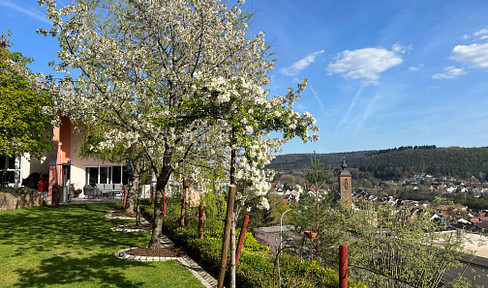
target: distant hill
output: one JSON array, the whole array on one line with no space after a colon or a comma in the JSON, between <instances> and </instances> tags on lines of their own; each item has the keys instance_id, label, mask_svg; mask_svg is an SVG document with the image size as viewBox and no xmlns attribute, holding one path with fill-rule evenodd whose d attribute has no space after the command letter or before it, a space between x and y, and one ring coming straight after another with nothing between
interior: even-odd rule
<instances>
[{"instance_id":1,"label":"distant hill","mask_svg":"<svg viewBox=\"0 0 488 288\"><path fill-rule=\"evenodd\" d=\"M312 153L305 153L301 154L290 154L278 155L267 167L268 169L272 169L280 171L300 169L311 166L311 160L315 155ZM360 151L354 152L334 153L330 153L316 154L316 156L320 161L320 162L326 166L330 166L334 167L342 164L343 158L344 156L346 159L346 163L349 165L358 161L364 158L372 155L380 151L373 150L371 151Z\"/></svg>"},{"instance_id":2,"label":"distant hill","mask_svg":"<svg viewBox=\"0 0 488 288\"><path fill-rule=\"evenodd\" d=\"M380 151L380 152L365 158L351 165L357 167L360 171L369 172L376 178L383 179L393 179L402 178L415 173L419 174L423 172L436 176L444 175L449 176L457 176L460 178L468 180L469 177L474 176L480 180L487 180L486 174L488 173L488 147L472 148L448 147L450 148L425 148L396 150L392 149ZM420 146L423 147L432 147L430 146Z\"/></svg>"},{"instance_id":3,"label":"distant hill","mask_svg":"<svg viewBox=\"0 0 488 288\"><path fill-rule=\"evenodd\" d=\"M361 172L365 172L378 179L400 179L424 172L436 176L454 176L468 180L469 177L474 176L481 181L488 181L488 147L472 148L451 147L445 148L437 148L435 145L427 146L406 146L390 149L340 153L316 154L317 158L324 164L328 166L336 167L340 165L344 156L349 167L356 168ZM311 160L314 154L309 153L307 154L287 154L277 156L268 166L268 168L280 171L291 170L298 170L311 166Z\"/></svg>"}]
</instances>

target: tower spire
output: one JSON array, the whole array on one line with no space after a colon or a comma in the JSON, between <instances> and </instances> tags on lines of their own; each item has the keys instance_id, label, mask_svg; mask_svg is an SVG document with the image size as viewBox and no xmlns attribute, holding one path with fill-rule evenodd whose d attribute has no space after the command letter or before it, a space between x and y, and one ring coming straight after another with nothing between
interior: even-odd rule
<instances>
[{"instance_id":1,"label":"tower spire","mask_svg":"<svg viewBox=\"0 0 488 288\"><path fill-rule=\"evenodd\" d=\"M352 206L352 177L351 173L347 170L347 165L345 160L345 156L343 156L342 171L340 171L339 176L339 195L340 199L344 200L348 206Z\"/></svg>"}]
</instances>

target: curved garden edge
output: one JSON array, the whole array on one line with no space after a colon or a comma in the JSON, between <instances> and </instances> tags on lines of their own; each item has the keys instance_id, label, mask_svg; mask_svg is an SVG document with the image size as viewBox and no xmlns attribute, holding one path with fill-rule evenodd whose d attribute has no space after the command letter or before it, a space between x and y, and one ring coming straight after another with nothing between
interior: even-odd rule
<instances>
[{"instance_id":1,"label":"curved garden edge","mask_svg":"<svg viewBox=\"0 0 488 288\"><path fill-rule=\"evenodd\" d=\"M139 248L147 248L145 247L131 247L115 252L115 256L120 259L132 260L137 261L162 261L173 260L177 260L182 257L163 257L147 256L131 255L126 252L128 251Z\"/></svg>"},{"instance_id":2,"label":"curved garden edge","mask_svg":"<svg viewBox=\"0 0 488 288\"><path fill-rule=\"evenodd\" d=\"M149 232L153 231L151 229L137 228L126 228L134 225L119 225L121 226L112 227L111 230L117 232L123 232L127 233L138 232Z\"/></svg>"},{"instance_id":3,"label":"curved garden edge","mask_svg":"<svg viewBox=\"0 0 488 288\"><path fill-rule=\"evenodd\" d=\"M203 285L209 288L218 286L217 280L208 273L198 264L191 258L187 255L179 257L161 257L141 256L131 255L127 254L127 251L137 248L146 248L144 247L132 247L115 252L115 256L120 259L130 260L137 261L145 262L154 261L162 261L175 260L179 261L182 265L190 271L194 277L198 279ZM168 247L172 247L169 244Z\"/></svg>"}]
</instances>

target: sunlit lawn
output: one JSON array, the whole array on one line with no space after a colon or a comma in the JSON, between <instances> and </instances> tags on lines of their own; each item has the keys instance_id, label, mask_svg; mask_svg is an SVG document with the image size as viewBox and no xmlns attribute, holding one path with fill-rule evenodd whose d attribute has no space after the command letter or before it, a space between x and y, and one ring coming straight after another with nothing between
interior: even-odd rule
<instances>
[{"instance_id":1,"label":"sunlit lawn","mask_svg":"<svg viewBox=\"0 0 488 288\"><path fill-rule=\"evenodd\" d=\"M157 262L141 262L117 259L114 255L116 251L130 247L147 245L150 237L149 233L131 233L113 232L109 228L123 224L134 224L134 220L114 220L103 217L105 213L112 208L112 204L99 204L95 205L68 205L55 209L47 207L34 207L0 212L0 287L204 287L192 274L177 261Z\"/></svg>"}]
</instances>

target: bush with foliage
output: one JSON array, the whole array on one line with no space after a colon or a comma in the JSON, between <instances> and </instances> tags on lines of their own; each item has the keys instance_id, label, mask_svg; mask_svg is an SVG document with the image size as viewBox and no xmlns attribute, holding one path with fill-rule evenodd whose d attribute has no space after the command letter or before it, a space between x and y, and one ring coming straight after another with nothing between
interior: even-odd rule
<instances>
[{"instance_id":1,"label":"bush with foliage","mask_svg":"<svg viewBox=\"0 0 488 288\"><path fill-rule=\"evenodd\" d=\"M180 228L180 196L167 198L167 215L164 222L163 231L176 244L185 248L188 254L211 274L215 276L219 269L222 245L222 220L212 215L207 216L203 238L198 237L198 220L194 213L195 208L190 208L187 212L189 216L185 218L185 227ZM245 238L242 252L236 272L237 287L247 288L252 287L272 287L278 284L277 271L275 264L275 257L269 253L269 247L257 243L251 232L247 232ZM310 261L301 260L299 256L288 255L284 256L285 261L281 266L285 287L295 281L304 285L299 287L312 287L310 275L307 271L311 271ZM314 279L315 287L337 287L338 278L334 271L320 267L315 261L314 272ZM141 205L144 217L151 216L148 212L152 210ZM302 269L296 274L296 263L302 263ZM208 224L210 218L213 225ZM288 279L286 278L291 276L294 280ZM237 229L238 236L241 229Z\"/></svg>"}]
</instances>

